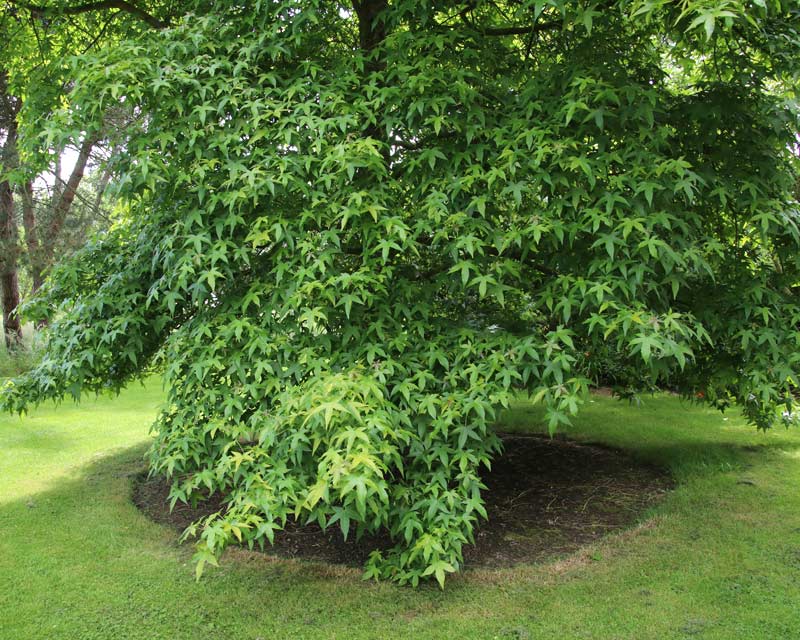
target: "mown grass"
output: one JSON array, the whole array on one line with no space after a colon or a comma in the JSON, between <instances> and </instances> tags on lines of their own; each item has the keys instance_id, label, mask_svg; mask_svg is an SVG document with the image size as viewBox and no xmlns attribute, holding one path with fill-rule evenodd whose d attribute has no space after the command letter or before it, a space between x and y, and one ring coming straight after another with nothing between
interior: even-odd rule
<instances>
[{"instance_id":1,"label":"mown grass","mask_svg":"<svg viewBox=\"0 0 800 640\"><path fill-rule=\"evenodd\" d=\"M194 582L190 547L178 545L176 534L145 519L129 501L132 477L143 468L148 426L162 398L157 382L125 392L121 397L41 409L26 417L0 417L0 638L194 639L367 638L596 638L790 639L800 637L800 432L757 433L734 414L725 416L661 395L636 408L605 398L595 398L567 435L630 450L642 459L669 467L678 479L678 488L637 527L571 555L542 565L467 572L450 580L444 592L431 585L416 589L364 582L357 570L283 560L238 550L228 553L219 569L210 569L200 583ZM521 401L501 420L503 430L541 431L539 411Z\"/></svg>"}]
</instances>

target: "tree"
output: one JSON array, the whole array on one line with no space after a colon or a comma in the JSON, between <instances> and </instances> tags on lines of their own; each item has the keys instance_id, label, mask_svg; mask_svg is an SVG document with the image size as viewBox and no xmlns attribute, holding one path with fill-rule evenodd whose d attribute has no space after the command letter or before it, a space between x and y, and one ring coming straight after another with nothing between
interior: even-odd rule
<instances>
[{"instance_id":1,"label":"tree","mask_svg":"<svg viewBox=\"0 0 800 640\"><path fill-rule=\"evenodd\" d=\"M95 3L74 8L33 6L11 0L4 0L0 16L3 62L0 68L0 138L3 142L0 164L0 286L6 347L15 350L22 342L22 328L18 311L20 296L18 271L20 258L24 253L21 243L23 238L31 273L33 294L39 289L46 274L56 259L56 249L64 244L64 229L85 171L101 137L118 138L120 132L105 126L90 136L81 131L74 132L56 148L43 148L39 139L43 120L47 119L68 94L71 80L65 58L91 49L102 43L108 44L125 35L129 36L141 29L142 14L123 2ZM61 177L61 155L69 142L76 148L75 162L66 180ZM50 172L55 180L46 202L35 193L34 182ZM109 15L98 15L93 10L100 7L120 10ZM110 120L113 125L121 124L118 107ZM166 24L152 17L147 24L152 27ZM24 233L20 232L18 221L23 225Z\"/></svg>"},{"instance_id":2,"label":"tree","mask_svg":"<svg viewBox=\"0 0 800 640\"><path fill-rule=\"evenodd\" d=\"M15 350L22 344L22 328L18 310L20 299L18 268L21 249L15 193L22 201L22 219L26 228L25 240L30 252L35 290L41 283L48 246L40 247L35 229L35 216L33 204L33 181L42 162L26 163L21 157L25 151L20 149L20 114L27 98L37 102L39 107L47 105L50 109L58 94L50 84L59 84L63 81L60 64L53 59L75 47L74 38L61 29L51 29L44 25L38 25L32 17L26 20L16 12L8 12L6 6L0 20L4 58L0 72L0 126L3 141L2 154L0 158L0 241L2 245L2 263L0 281L5 342L7 350ZM92 148L88 140L83 143L75 168L64 188L57 190L53 199L55 219L63 220L67 215ZM56 238L58 230L54 228L48 238ZM59 162L59 155L56 151L55 162ZM37 93L36 83L42 87Z\"/></svg>"},{"instance_id":3,"label":"tree","mask_svg":"<svg viewBox=\"0 0 800 640\"><path fill-rule=\"evenodd\" d=\"M228 506L188 531L198 534L198 573L232 541L263 545L292 518L340 528L344 537L386 528L397 546L371 554L366 575L413 583L455 571L484 511L481 474L501 445L489 425L513 395L525 390L545 406L551 430L578 412L592 375L610 358L619 364L621 383L639 389L663 384L722 408L736 401L755 425L768 429L790 403L797 382L800 260L796 199L798 113L796 107L800 14L789 1L592 2L368 0L345 3L297 1L191 3L189 16L83 58L60 129L92 131L108 104L128 104L146 120L116 164L130 216L53 273L37 304L59 308L41 365L3 388L4 408L20 411L44 399L119 388L155 366L162 366L169 399L157 422L150 469L172 477L172 501L192 501L210 491L225 494Z\"/></svg>"},{"instance_id":4,"label":"tree","mask_svg":"<svg viewBox=\"0 0 800 640\"><path fill-rule=\"evenodd\" d=\"M19 303L19 291L17 271L18 244L12 184L4 172L17 166L17 145L18 129L16 121L20 106L19 101L7 91L8 75L5 69L0 69L0 135L2 135L2 148L0 148L0 177L0 305L2 306L4 338L6 349L13 350L22 342L22 328L20 320L15 311Z\"/></svg>"}]
</instances>

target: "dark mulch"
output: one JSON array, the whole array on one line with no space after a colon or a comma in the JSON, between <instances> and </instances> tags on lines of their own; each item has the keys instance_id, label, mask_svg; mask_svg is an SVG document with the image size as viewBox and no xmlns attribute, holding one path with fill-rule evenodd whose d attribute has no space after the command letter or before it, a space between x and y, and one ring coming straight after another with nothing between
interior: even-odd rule
<instances>
[{"instance_id":1,"label":"dark mulch","mask_svg":"<svg viewBox=\"0 0 800 640\"><path fill-rule=\"evenodd\" d=\"M483 477L489 489L484 495L489 518L476 531L476 544L465 548L465 565L470 566L507 566L523 562L534 562L568 553L611 532L631 526L673 486L670 476L663 470L640 463L624 453L607 448L536 436L502 435L506 452L493 461L492 470ZM371 550L392 546L388 537L365 537L358 541L351 537L345 542L336 525L323 532L316 524L299 526L290 522L285 531L276 535L275 546L266 548L268 553L279 556L358 566L364 563ZM221 498L213 497L195 509L179 503L170 514L167 500L169 485L161 478L141 478L134 484L133 501L151 520L182 530L192 522L223 507Z\"/></svg>"}]
</instances>

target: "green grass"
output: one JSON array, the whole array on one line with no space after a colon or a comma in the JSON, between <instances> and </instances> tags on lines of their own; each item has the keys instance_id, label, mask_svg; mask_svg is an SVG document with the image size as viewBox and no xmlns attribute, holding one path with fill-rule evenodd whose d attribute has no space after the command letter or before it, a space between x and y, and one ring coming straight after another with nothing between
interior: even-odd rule
<instances>
[{"instance_id":1,"label":"green grass","mask_svg":"<svg viewBox=\"0 0 800 640\"><path fill-rule=\"evenodd\" d=\"M648 400L639 408L596 397L567 435L627 449L643 459L670 467L678 478L678 488L639 526L570 556L543 565L467 572L450 580L445 591L428 585L420 590L361 581L360 571L270 558L238 550L226 554L220 569L209 569L201 582L194 582L190 548L178 544L176 534L145 519L129 501L132 475L142 470L148 427L162 398L158 383L126 391L121 397L39 410L25 418L0 417L0 639L124 639L441 638L754 639L799 638L800 630L800 432L757 433L734 414L723 416L662 395ZM503 418L503 430L540 430L540 414L521 401Z\"/></svg>"}]
</instances>

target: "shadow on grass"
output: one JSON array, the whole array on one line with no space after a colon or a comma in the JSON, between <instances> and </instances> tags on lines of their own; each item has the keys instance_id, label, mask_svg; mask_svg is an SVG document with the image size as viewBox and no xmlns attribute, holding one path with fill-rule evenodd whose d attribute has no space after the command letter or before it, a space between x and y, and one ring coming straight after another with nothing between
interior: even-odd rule
<instances>
[{"instance_id":1,"label":"shadow on grass","mask_svg":"<svg viewBox=\"0 0 800 640\"><path fill-rule=\"evenodd\" d=\"M0 590L0 638L171 638L288 637L279 634L264 603L280 601L284 625L308 618L309 598L322 599L325 610L337 606L333 593L344 593L340 600L358 602L376 587L361 580L361 570L272 558L265 555L232 548L219 568L210 568L199 583L195 582L192 544L180 544L177 532L149 521L130 501L133 479L144 470L145 445L137 445L93 457L87 464L71 469L67 479L52 478L52 488L0 502L0 573L4 589ZM232 631L255 622L266 631L242 636Z\"/></svg>"},{"instance_id":2,"label":"shadow on grass","mask_svg":"<svg viewBox=\"0 0 800 640\"><path fill-rule=\"evenodd\" d=\"M690 411L695 406L675 399L656 396L640 407L632 407L618 400L598 399L585 407L573 425L556 432L553 437L557 439L572 439L578 442L621 450L644 462L669 469L678 480L693 475L740 470L751 464L753 454L774 455L781 451L800 451L800 432L793 428L785 431L779 427L765 433L758 431L735 416L729 418L712 411ZM547 433L543 408L525 403L520 403L500 415L496 430L517 433Z\"/></svg>"},{"instance_id":3,"label":"shadow on grass","mask_svg":"<svg viewBox=\"0 0 800 640\"><path fill-rule=\"evenodd\" d=\"M174 526L154 523L135 506L132 500L135 480L145 469L146 444L97 455L54 488L0 504L0 527L4 532L4 545L22 570L36 571L38 567L51 565L105 571L102 563L117 562L126 557L135 565L140 554L158 559L160 566L166 559L187 580L191 581L192 571L190 557L193 552L192 544L178 544L179 535ZM642 460L667 466L680 481L715 473L742 470L754 462L782 451L800 451L800 442L772 442L751 446L709 441L701 443L645 443L637 449L625 451ZM318 561L279 559L269 554L251 553L241 549L234 549L228 554L237 560L229 570L254 568L271 576L288 575L306 582L334 577L359 578L360 568L350 568ZM654 505L647 510L648 515L658 513L662 507ZM492 514L492 493L487 493L486 498ZM607 442L599 442L602 447L609 448Z\"/></svg>"},{"instance_id":4,"label":"shadow on grass","mask_svg":"<svg viewBox=\"0 0 800 640\"><path fill-rule=\"evenodd\" d=\"M643 442L633 450L615 443L611 445L629 453L636 459L668 469L678 483L693 477L698 478L717 473L745 471L752 466L755 459L778 455L783 452L800 451L800 441L775 440L754 444L721 442L710 437L706 440L689 442L667 442L663 441ZM581 434L575 434L576 440L582 443L600 446L609 446L606 442Z\"/></svg>"}]
</instances>

